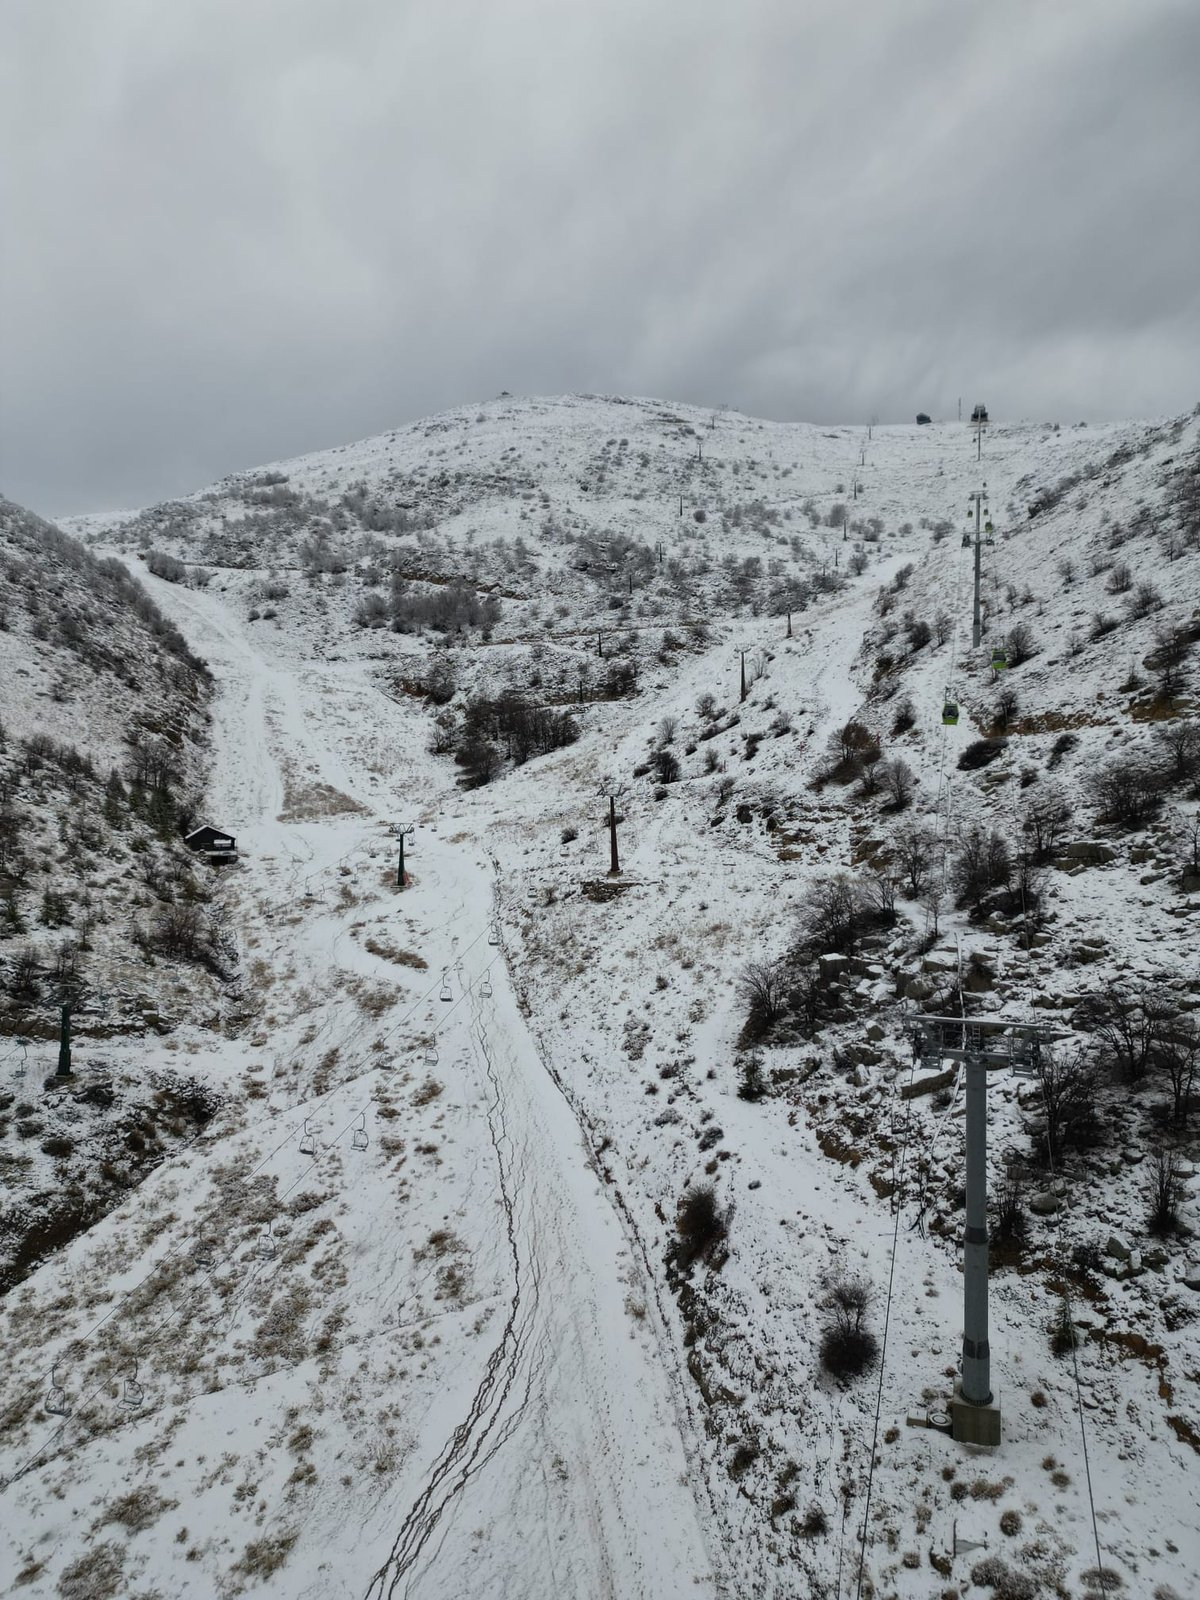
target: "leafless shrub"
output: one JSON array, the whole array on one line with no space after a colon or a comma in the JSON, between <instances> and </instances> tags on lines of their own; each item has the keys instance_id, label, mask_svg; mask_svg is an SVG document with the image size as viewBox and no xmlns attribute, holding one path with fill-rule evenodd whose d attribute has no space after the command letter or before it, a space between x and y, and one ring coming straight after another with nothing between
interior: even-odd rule
<instances>
[{"instance_id":1,"label":"leafless shrub","mask_svg":"<svg viewBox=\"0 0 1200 1600\"><path fill-rule=\"evenodd\" d=\"M1126 601L1126 610L1131 619L1140 620L1161 609L1163 604L1162 596L1155 585L1149 581L1142 581L1128 597Z\"/></svg>"},{"instance_id":2,"label":"leafless shrub","mask_svg":"<svg viewBox=\"0 0 1200 1600\"><path fill-rule=\"evenodd\" d=\"M1018 667L1038 653L1039 649L1032 627L1025 623L1018 623L1008 631L1006 643L1006 654L1009 667Z\"/></svg>"},{"instance_id":3,"label":"leafless shrub","mask_svg":"<svg viewBox=\"0 0 1200 1600\"><path fill-rule=\"evenodd\" d=\"M936 855L936 836L924 826L909 826L901 829L893 835L890 844L893 858L901 870L904 889L909 898L918 899L924 889Z\"/></svg>"},{"instance_id":4,"label":"leafless shrub","mask_svg":"<svg viewBox=\"0 0 1200 1600\"><path fill-rule=\"evenodd\" d=\"M1137 988L1116 981L1103 989L1083 996L1073 1016L1074 1025L1097 1036L1103 1064L1116 1075L1130 1082L1137 1082L1144 1078L1153 1063L1157 1050L1179 1022L1178 1008L1169 993L1152 984Z\"/></svg>"},{"instance_id":5,"label":"leafless shrub","mask_svg":"<svg viewBox=\"0 0 1200 1600\"><path fill-rule=\"evenodd\" d=\"M1178 717L1156 724L1155 739L1168 761L1170 774L1175 782L1188 782L1200 772L1200 723L1193 719Z\"/></svg>"},{"instance_id":6,"label":"leafless shrub","mask_svg":"<svg viewBox=\"0 0 1200 1600\"><path fill-rule=\"evenodd\" d=\"M821 1362L826 1371L839 1379L859 1376L875 1363L878 1351L878 1341L867 1325L867 1315L874 1295L869 1280L861 1276L845 1275L826 1280L821 1306L829 1315L820 1343Z\"/></svg>"},{"instance_id":7,"label":"leafless shrub","mask_svg":"<svg viewBox=\"0 0 1200 1600\"><path fill-rule=\"evenodd\" d=\"M801 904L799 924L799 944L816 953L849 951L856 945L864 930L863 906L853 880L845 873L828 878L813 880Z\"/></svg>"},{"instance_id":8,"label":"leafless shrub","mask_svg":"<svg viewBox=\"0 0 1200 1600\"><path fill-rule=\"evenodd\" d=\"M1053 782L1038 786L1022 810L1022 829L1031 839L1035 862L1043 863L1051 858L1073 822L1073 809L1066 791Z\"/></svg>"},{"instance_id":9,"label":"leafless shrub","mask_svg":"<svg viewBox=\"0 0 1200 1600\"><path fill-rule=\"evenodd\" d=\"M687 1271L698 1261L712 1262L727 1236L732 1214L731 1208L722 1209L718 1203L714 1185L704 1184L686 1191L677 1208L674 1259L680 1270Z\"/></svg>"},{"instance_id":10,"label":"leafless shrub","mask_svg":"<svg viewBox=\"0 0 1200 1600\"><path fill-rule=\"evenodd\" d=\"M975 823L963 836L951 870L951 877L960 905L978 905L990 889L1006 886L1011 881L1012 861L1007 839L996 828L986 829Z\"/></svg>"},{"instance_id":11,"label":"leafless shrub","mask_svg":"<svg viewBox=\"0 0 1200 1600\"><path fill-rule=\"evenodd\" d=\"M1155 1153L1151 1174L1147 1223L1149 1230L1157 1236L1164 1237L1176 1231L1179 1225L1179 1207L1185 1192L1177 1153L1159 1148Z\"/></svg>"},{"instance_id":12,"label":"leafless shrub","mask_svg":"<svg viewBox=\"0 0 1200 1600\"><path fill-rule=\"evenodd\" d=\"M785 970L780 963L752 961L744 967L737 981L737 992L747 1007L746 1028L749 1036L758 1037L764 1036L785 1012L787 993L787 978Z\"/></svg>"},{"instance_id":13,"label":"leafless shrub","mask_svg":"<svg viewBox=\"0 0 1200 1600\"><path fill-rule=\"evenodd\" d=\"M894 757L882 764L879 771L880 783L886 798L888 811L901 812L911 804L915 780L912 770L906 761L899 757Z\"/></svg>"},{"instance_id":14,"label":"leafless shrub","mask_svg":"<svg viewBox=\"0 0 1200 1600\"><path fill-rule=\"evenodd\" d=\"M1158 814L1166 797L1162 769L1143 754L1117 757L1086 778L1085 785L1098 810L1100 819L1122 828L1133 830L1142 828Z\"/></svg>"}]
</instances>

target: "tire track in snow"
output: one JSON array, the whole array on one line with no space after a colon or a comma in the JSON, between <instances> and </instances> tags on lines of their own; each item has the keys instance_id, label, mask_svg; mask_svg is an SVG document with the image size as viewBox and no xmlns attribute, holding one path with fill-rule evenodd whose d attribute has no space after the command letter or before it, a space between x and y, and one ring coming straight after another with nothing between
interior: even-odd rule
<instances>
[{"instance_id":1,"label":"tire track in snow","mask_svg":"<svg viewBox=\"0 0 1200 1600\"><path fill-rule=\"evenodd\" d=\"M402 1582L409 1577L449 1508L474 1476L497 1454L523 1420L541 1363L532 1339L540 1290L540 1272L534 1259L523 1263L518 1239L517 1196L514 1187L516 1153L508 1128L500 1082L482 1024L477 1024L477 1040L493 1095L486 1118L497 1163L499 1189L513 1279L508 1315L468 1409L430 1470L426 1483L405 1517L388 1556L372 1578L365 1600L393 1600ZM518 1405L509 1410L508 1403L524 1366L525 1372Z\"/></svg>"}]
</instances>

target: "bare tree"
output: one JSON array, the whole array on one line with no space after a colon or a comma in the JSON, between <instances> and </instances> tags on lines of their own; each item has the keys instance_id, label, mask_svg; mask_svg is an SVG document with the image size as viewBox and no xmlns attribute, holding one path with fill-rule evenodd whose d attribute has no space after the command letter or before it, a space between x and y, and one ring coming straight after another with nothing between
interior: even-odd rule
<instances>
[{"instance_id":1,"label":"bare tree","mask_svg":"<svg viewBox=\"0 0 1200 1600\"><path fill-rule=\"evenodd\" d=\"M914 789L914 774L906 761L899 757L895 757L882 764L880 771L880 781L887 799L887 809L896 812L904 810L911 803Z\"/></svg>"},{"instance_id":2,"label":"bare tree","mask_svg":"<svg viewBox=\"0 0 1200 1600\"><path fill-rule=\"evenodd\" d=\"M803 945L819 952L844 952L853 948L862 931L862 909L854 883L845 873L830 878L815 880L811 885L801 911L800 934Z\"/></svg>"},{"instance_id":3,"label":"bare tree","mask_svg":"<svg viewBox=\"0 0 1200 1600\"><path fill-rule=\"evenodd\" d=\"M787 997L787 974L780 962L762 962L754 961L743 967L736 984L738 995L747 1005L747 1024L752 1033L760 1037L785 1013Z\"/></svg>"},{"instance_id":4,"label":"bare tree","mask_svg":"<svg viewBox=\"0 0 1200 1600\"><path fill-rule=\"evenodd\" d=\"M1157 724L1154 737L1169 760L1171 774L1176 781L1185 782L1200 772L1200 724L1194 720L1177 717Z\"/></svg>"},{"instance_id":5,"label":"bare tree","mask_svg":"<svg viewBox=\"0 0 1200 1600\"><path fill-rule=\"evenodd\" d=\"M1006 646L1007 661L1010 667L1017 667L1039 652L1033 629L1027 623L1018 623L1008 631Z\"/></svg>"},{"instance_id":6,"label":"bare tree","mask_svg":"<svg viewBox=\"0 0 1200 1600\"><path fill-rule=\"evenodd\" d=\"M1179 1224L1179 1207L1184 1191L1179 1159L1176 1152L1160 1148L1156 1153L1151 1171L1150 1206L1147 1222L1151 1232L1161 1236L1173 1233Z\"/></svg>"},{"instance_id":7,"label":"bare tree","mask_svg":"<svg viewBox=\"0 0 1200 1600\"><path fill-rule=\"evenodd\" d=\"M1046 1122L1045 1134L1051 1163L1057 1165L1068 1145L1079 1143L1091 1130L1095 1121L1096 1072L1092 1058L1082 1050L1070 1056L1048 1051L1043 1054L1040 1072L1042 1107Z\"/></svg>"},{"instance_id":8,"label":"bare tree","mask_svg":"<svg viewBox=\"0 0 1200 1600\"><path fill-rule=\"evenodd\" d=\"M1085 780L1087 789L1099 809L1101 819L1125 828L1138 829L1144 826L1157 814L1163 802L1164 794L1163 774L1159 767L1144 756L1128 755L1111 760Z\"/></svg>"},{"instance_id":9,"label":"bare tree","mask_svg":"<svg viewBox=\"0 0 1200 1600\"><path fill-rule=\"evenodd\" d=\"M1177 1020L1177 1007L1163 990L1149 986L1137 990L1116 982L1105 989L1083 996L1073 1018L1075 1025L1094 1034L1099 1040L1102 1059L1111 1069L1132 1083L1144 1078L1159 1046Z\"/></svg>"},{"instance_id":10,"label":"bare tree","mask_svg":"<svg viewBox=\"0 0 1200 1600\"><path fill-rule=\"evenodd\" d=\"M902 829L893 835L891 841L892 853L902 872L902 883L907 896L912 899L918 899L926 886L929 872L935 858L936 838L930 830L922 826L913 826Z\"/></svg>"},{"instance_id":11,"label":"bare tree","mask_svg":"<svg viewBox=\"0 0 1200 1600\"><path fill-rule=\"evenodd\" d=\"M1038 786L1024 807L1022 815L1022 829L1031 838L1035 860L1042 864L1051 857L1073 820L1072 806L1065 790L1057 783L1049 782Z\"/></svg>"},{"instance_id":12,"label":"bare tree","mask_svg":"<svg viewBox=\"0 0 1200 1600\"><path fill-rule=\"evenodd\" d=\"M1015 685L1006 680L999 688L996 699L996 722L1005 734L1009 731L1010 724L1019 710L1019 695Z\"/></svg>"},{"instance_id":13,"label":"bare tree","mask_svg":"<svg viewBox=\"0 0 1200 1600\"><path fill-rule=\"evenodd\" d=\"M1185 666L1191 650L1191 640L1187 632L1175 621L1167 621L1156 626L1154 632L1154 648L1150 663L1155 671L1161 694L1169 698L1177 694L1183 686Z\"/></svg>"},{"instance_id":14,"label":"bare tree","mask_svg":"<svg viewBox=\"0 0 1200 1600\"><path fill-rule=\"evenodd\" d=\"M952 880L961 904L979 904L989 889L1006 886L1010 882L1012 870L1011 854L1006 838L995 828L985 830L980 824L975 824L963 834L952 868Z\"/></svg>"},{"instance_id":15,"label":"bare tree","mask_svg":"<svg viewBox=\"0 0 1200 1600\"><path fill-rule=\"evenodd\" d=\"M1172 1090L1172 1121L1176 1127L1185 1128L1189 1119L1193 1089L1200 1069L1200 1025L1191 1015L1181 1014L1162 1024L1153 1051L1155 1065L1164 1072Z\"/></svg>"},{"instance_id":16,"label":"bare tree","mask_svg":"<svg viewBox=\"0 0 1200 1600\"><path fill-rule=\"evenodd\" d=\"M884 925L891 926L896 922L896 896L900 880L890 872L870 872L863 878L861 886L861 904L866 911Z\"/></svg>"}]
</instances>

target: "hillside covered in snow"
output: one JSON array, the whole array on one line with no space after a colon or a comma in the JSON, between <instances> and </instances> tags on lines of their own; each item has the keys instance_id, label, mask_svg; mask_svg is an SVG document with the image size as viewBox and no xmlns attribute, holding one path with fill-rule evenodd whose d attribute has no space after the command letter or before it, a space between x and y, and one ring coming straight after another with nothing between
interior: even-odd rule
<instances>
[{"instance_id":1,"label":"hillside covered in snow","mask_svg":"<svg viewBox=\"0 0 1200 1600\"><path fill-rule=\"evenodd\" d=\"M34 731L66 739L64 704L96 735L85 784L125 797L88 849L128 886L167 1034L79 1016L75 1075L81 1088L144 1069L203 1098L204 1120L117 1205L0 1300L0 1571L14 1592L53 1595L640 1596L1188 1595L1200 1587L1194 1484L1200 1449L1200 1267L1195 1076L1200 1069L1200 415L1130 424L815 428L644 400L503 398L225 481L191 497L126 515L76 519L64 533L9 521L9 565L54 551L129 597L135 572L157 608L90 678L36 607L18 627L23 710L2 712L22 872L9 898L26 924L76 867L48 852L66 828L55 756L27 771ZM1060 1037L1033 1079L993 1071L988 1090L992 1373L1005 1431L994 1451L954 1442L942 1430L962 1341L963 1079L913 1057L919 1014L1040 1023ZM123 854L177 859L181 821L202 814L238 836L238 864L192 875L214 937L203 979L153 941L161 897ZM5 1026L4 1088L37 1121L56 1046L47 1020ZM144 733L189 756L165 821L126 769ZM4 1161L32 1149L11 1100ZM0 940L7 984L27 927ZM977 556L981 639L971 639Z\"/></svg>"}]
</instances>

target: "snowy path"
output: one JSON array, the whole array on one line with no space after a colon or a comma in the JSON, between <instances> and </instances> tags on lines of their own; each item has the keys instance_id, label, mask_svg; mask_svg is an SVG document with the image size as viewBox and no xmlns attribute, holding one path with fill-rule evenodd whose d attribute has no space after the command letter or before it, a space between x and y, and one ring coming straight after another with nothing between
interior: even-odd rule
<instances>
[{"instance_id":1,"label":"snowy path","mask_svg":"<svg viewBox=\"0 0 1200 1600\"><path fill-rule=\"evenodd\" d=\"M344 1519L336 1561L320 1560L316 1585L298 1587L305 1537L272 1587L278 1593L331 1593L334 1570L343 1576L336 1592L389 1596L654 1596L715 1593L667 1376L650 1317L630 1315L625 1302L641 1302L637 1269L603 1187L592 1169L572 1111L538 1058L497 949L489 947L490 866L463 834L453 843L423 827L413 860L415 884L401 904L435 970L447 967L456 1000L471 986L452 1019L435 1018L443 1062L450 1044L478 1125L485 1120L492 1159L486 1184L473 1169L439 1176L447 1197L483 1212L466 1226L488 1241L478 1258L492 1273L499 1309L482 1338L464 1344L446 1372L446 1390L414 1424L419 1438L393 1491ZM303 884L319 890L339 865L365 859L385 808L398 815L438 789L419 716L370 689L365 670L315 663L295 674L268 664L215 596L158 589L221 682L213 808L240 839L255 902L276 907ZM277 821L289 762L364 808L330 823ZM344 957L346 928L324 908L287 940L298 983L320 980L320 965ZM361 716L366 689L372 722L362 746L410 752L398 775L385 783L356 763L346 736ZM368 1249L394 1257L396 1240L373 1234L364 1218ZM348 1190L350 1206L370 1205L371 1190ZM365 1236L353 1216L338 1225L348 1235ZM346 1488L347 1512L361 1497L353 1483Z\"/></svg>"}]
</instances>

